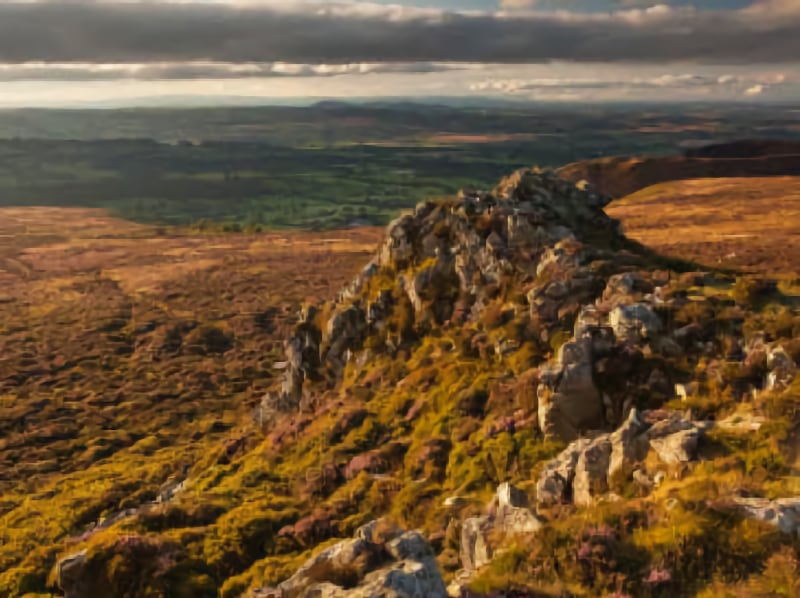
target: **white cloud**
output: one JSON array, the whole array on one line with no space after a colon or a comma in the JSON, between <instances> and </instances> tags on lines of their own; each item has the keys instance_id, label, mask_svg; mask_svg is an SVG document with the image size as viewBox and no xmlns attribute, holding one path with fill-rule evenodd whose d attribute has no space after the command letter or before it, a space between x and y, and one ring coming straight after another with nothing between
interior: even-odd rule
<instances>
[{"instance_id":1,"label":"white cloud","mask_svg":"<svg viewBox=\"0 0 800 598\"><path fill-rule=\"evenodd\" d=\"M768 88L764 85L760 84L756 84L748 88L744 91L744 95L749 96L759 96Z\"/></svg>"},{"instance_id":2,"label":"white cloud","mask_svg":"<svg viewBox=\"0 0 800 598\"><path fill-rule=\"evenodd\" d=\"M755 0L751 6L743 9L743 13L760 16L784 17L789 16L800 15L800 1L796 0Z\"/></svg>"},{"instance_id":3,"label":"white cloud","mask_svg":"<svg viewBox=\"0 0 800 598\"><path fill-rule=\"evenodd\" d=\"M785 73L749 72L736 74L715 72L711 69L696 73L630 73L607 64L605 69L595 69L595 76L561 76L511 77L505 78L493 77L471 82L468 87L470 92L505 95L512 97L533 97L530 95L546 92L576 93L599 100L617 97L661 99L715 98L732 100L743 95L750 97L761 95L769 89L776 89L786 86L797 94L797 76L789 77Z\"/></svg>"},{"instance_id":4,"label":"white cloud","mask_svg":"<svg viewBox=\"0 0 800 598\"><path fill-rule=\"evenodd\" d=\"M486 67L482 64L429 62L395 63L303 64L281 62L259 63L232 63L201 61L181 62L133 63L55 63L38 61L18 64L0 63L0 81L46 81L69 80L75 81L110 80L168 80L285 77L330 77L346 75L368 75L382 73L429 73L456 70L480 70Z\"/></svg>"},{"instance_id":5,"label":"white cloud","mask_svg":"<svg viewBox=\"0 0 800 598\"><path fill-rule=\"evenodd\" d=\"M502 9L511 10L529 9L535 6L538 2L538 0L501 0L500 5Z\"/></svg>"}]
</instances>

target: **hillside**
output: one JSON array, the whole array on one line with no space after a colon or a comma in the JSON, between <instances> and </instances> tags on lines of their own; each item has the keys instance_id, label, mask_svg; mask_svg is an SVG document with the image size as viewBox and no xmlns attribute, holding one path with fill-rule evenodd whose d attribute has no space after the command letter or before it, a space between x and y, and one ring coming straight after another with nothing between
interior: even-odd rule
<instances>
[{"instance_id":1,"label":"hillside","mask_svg":"<svg viewBox=\"0 0 800 598\"><path fill-rule=\"evenodd\" d=\"M650 186L669 181L704 178L758 177L800 175L800 144L793 142L752 140L713 145L687 151L684 155L649 157L609 157L572 163L558 169L559 175L573 182L587 180L601 192L616 198L621 198Z\"/></svg>"},{"instance_id":2,"label":"hillside","mask_svg":"<svg viewBox=\"0 0 800 598\"><path fill-rule=\"evenodd\" d=\"M800 177L773 177L698 179L661 183L643 189L613 202L607 209L608 214L622 221L628 236L661 253L715 267L739 270L770 277L800 278Z\"/></svg>"},{"instance_id":3,"label":"hillside","mask_svg":"<svg viewBox=\"0 0 800 598\"><path fill-rule=\"evenodd\" d=\"M34 213L20 211L3 257L19 269L4 301L4 355L10 354L1 420L13 429L0 446L7 464L0 515L0 595L48 595L59 590L68 598L107 596L444 596L497 596L514 592L519 596L767 596L796 594L800 553L800 465L798 461L800 326L796 277L777 282L692 265L683 245L666 258L622 234L622 229L647 231L649 223L633 210L620 227L609 197L532 168L506 177L493 189L422 203L393 222L382 236L373 229L317 236L271 234L193 237L100 220L92 235L55 239L36 227ZM45 288L74 298L55 307ZM634 210L640 202L629 198L617 208ZM14 469L23 453L31 468Z\"/></svg>"},{"instance_id":4,"label":"hillside","mask_svg":"<svg viewBox=\"0 0 800 598\"><path fill-rule=\"evenodd\" d=\"M277 376L271 365L282 356L281 340L289 330L294 311L306 300L321 301L345 283L368 256L382 231L370 229L331 234L202 235L144 227L89 209L5 208L0 211L0 519L0 596L19 596L29 591L42 591L58 550L73 543L102 516L155 499L163 483L235 439L240 419Z\"/></svg>"}]
</instances>

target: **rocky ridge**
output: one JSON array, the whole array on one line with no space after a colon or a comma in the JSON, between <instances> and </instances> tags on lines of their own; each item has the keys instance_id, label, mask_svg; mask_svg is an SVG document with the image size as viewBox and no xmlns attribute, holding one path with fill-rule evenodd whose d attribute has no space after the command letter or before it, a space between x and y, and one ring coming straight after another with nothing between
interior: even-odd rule
<instances>
[{"instance_id":1,"label":"rocky ridge","mask_svg":"<svg viewBox=\"0 0 800 598\"><path fill-rule=\"evenodd\" d=\"M313 383L327 377L335 382L346 365L372 339L372 348L394 352L434 327L477 319L487 303L496 298L502 285L517 284L528 288L526 301L530 318L540 326L542 340L546 343L563 318L575 317L583 305L592 301L606 286L607 271L615 268L615 249L626 244L617 224L601 210L610 199L557 178L552 172L533 169L518 172L504 180L491 192L464 192L453 202L425 202L390 224L379 252L354 281L340 293L337 301L321 309L310 308L302 314L294 336L286 342L286 371L281 391L267 396L262 407L271 412L313 408ZM580 387L580 372L568 367L562 394L552 402L569 402L571 380ZM580 426L601 422L600 395L595 412L567 425ZM645 311L624 314L617 327L628 326ZM389 280L389 284L372 293L374 279ZM514 351L513 342L496 347L500 353ZM631 292L636 281L624 279L613 284L628 284ZM594 332L583 327L580 336Z\"/></svg>"},{"instance_id":2,"label":"rocky ridge","mask_svg":"<svg viewBox=\"0 0 800 598\"><path fill-rule=\"evenodd\" d=\"M575 540L584 542L561 559L575 563L583 583L596 592L608 572L636 566L625 587L648 592L681 568L658 557L622 564L607 554L641 540L620 523L583 528L586 512L639 499L656 511L649 522L639 511L631 519L656 528L663 509L683 499L663 497L713 454L724 455L715 467L730 468L737 439L717 436L760 430L762 414L730 415L732 404L757 409L752 397L791 397L798 349L782 336L748 328L742 303L732 297L733 279L725 274L700 272L653 255L625 238L616 222L602 211L609 198L535 168L506 177L492 192L468 191L451 200L423 203L393 222L373 259L333 302L304 308L288 341L281 383L256 409L255 422L266 433L258 460L272 459L270 475L281 483L278 500L295 500L298 512L257 539L275 552L260 557L280 561L280 574L265 580L253 573L253 596L440 596L446 591L459 596L501 561L511 548L532 541L553 541L553 524L575 515ZM714 504L714 509L774 524L779 531L796 530L796 499L753 496ZM284 557L327 541L335 541L287 576ZM84 554L63 560L67 582L80 589ZM390 512L400 522L375 535L378 524L364 521ZM520 576L530 582L550 565L546 559ZM297 463L316 466L313 477L293 469ZM688 545L692 554L712 554L708 545ZM788 468L773 466L776 485ZM494 496L484 509L477 508L495 488ZM780 420L793 426L789 409ZM592 561L594 549L607 556Z\"/></svg>"},{"instance_id":3,"label":"rocky ridge","mask_svg":"<svg viewBox=\"0 0 800 598\"><path fill-rule=\"evenodd\" d=\"M295 334L286 344L289 365L281 391L264 399L269 411L314 409L320 379L334 386L349 362L365 363L379 350L392 354L435 328L479 320L503 284L521 291L522 301L508 308L508 318L524 317L534 323L540 341L554 345L566 322L571 322L571 334L537 370L535 425L544 437L569 442L567 448L543 466L534 490L536 510L567 503L586 508L601 500L622 500L610 487L631 481L647 495L680 465L696 461L701 441L714 422L694 420L690 410L684 413L651 409L641 412L635 407L645 397L655 406L675 396L687 399L697 387L697 381L677 382L667 363L676 358L713 356L719 349L708 340L707 322L675 326L670 317L690 302L686 296L670 289L679 274L654 266L652 259L624 238L618 225L601 210L609 200L583 183L573 185L548 172L533 169L514 173L491 192L465 192L454 202L424 203L392 223L376 256L330 306L304 313ZM504 482L484 514L460 522L460 569L449 591L458 596L477 570L489 563L509 535L534 535L546 522L530 508L526 493ZM782 347L761 345L767 369L765 389L787 388L797 371L793 360ZM777 507L756 501L736 504L752 517L764 519L768 509L783 530L794 515L794 503L789 498ZM492 349L500 357L519 349L513 341L501 339ZM713 275L701 273L688 276L691 283L712 284ZM650 453L664 466L649 472L644 464ZM747 349L743 333L738 332L742 357L757 353ZM405 328L396 326L397 319L407 322ZM320 326L319 313L327 314Z\"/></svg>"}]
</instances>

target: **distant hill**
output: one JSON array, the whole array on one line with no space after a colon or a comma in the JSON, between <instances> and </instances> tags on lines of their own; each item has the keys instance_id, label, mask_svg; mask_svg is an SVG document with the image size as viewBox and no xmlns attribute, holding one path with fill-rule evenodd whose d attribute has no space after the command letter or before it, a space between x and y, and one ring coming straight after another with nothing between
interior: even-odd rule
<instances>
[{"instance_id":1,"label":"distant hill","mask_svg":"<svg viewBox=\"0 0 800 598\"><path fill-rule=\"evenodd\" d=\"M785 176L800 174L800 143L780 140L743 140L730 143L711 145L686 151L683 155L656 157L608 157L576 162L563 167L557 171L563 177L574 182L586 180L592 183L600 192L617 198L625 196L652 185L668 181L704 178Z\"/></svg>"},{"instance_id":2,"label":"distant hill","mask_svg":"<svg viewBox=\"0 0 800 598\"><path fill-rule=\"evenodd\" d=\"M691 158L736 159L743 158L770 157L779 156L800 156L800 142L785 140L763 139L761 140L741 140L728 143L713 144L687 150L685 156Z\"/></svg>"}]
</instances>

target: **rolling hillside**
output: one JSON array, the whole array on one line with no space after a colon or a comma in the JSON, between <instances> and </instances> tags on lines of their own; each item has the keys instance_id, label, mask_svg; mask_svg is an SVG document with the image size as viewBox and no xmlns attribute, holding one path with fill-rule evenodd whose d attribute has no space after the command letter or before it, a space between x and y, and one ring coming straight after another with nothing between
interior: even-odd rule
<instances>
[{"instance_id":1,"label":"rolling hillside","mask_svg":"<svg viewBox=\"0 0 800 598\"><path fill-rule=\"evenodd\" d=\"M590 182L601 192L616 198L621 198L652 185L669 181L702 178L757 177L800 175L800 144L789 142L744 141L727 144L714 145L675 156L645 157L609 157L572 163L558 169L560 176L575 182L586 180Z\"/></svg>"}]
</instances>

